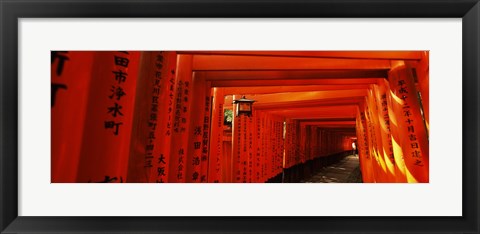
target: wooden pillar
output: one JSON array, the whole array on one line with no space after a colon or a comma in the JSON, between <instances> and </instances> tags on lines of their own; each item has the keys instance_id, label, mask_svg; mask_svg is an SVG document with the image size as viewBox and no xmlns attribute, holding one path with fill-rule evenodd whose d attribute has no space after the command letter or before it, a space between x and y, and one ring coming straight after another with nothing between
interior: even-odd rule
<instances>
[{"instance_id":1,"label":"wooden pillar","mask_svg":"<svg viewBox=\"0 0 480 234\"><path fill-rule=\"evenodd\" d=\"M295 130L293 120L287 118L286 122L286 126L285 143L284 141L285 149L285 163L284 168L287 169L293 166L295 162L294 163L295 154L294 156L295 150L294 140L295 134Z\"/></svg>"},{"instance_id":2,"label":"wooden pillar","mask_svg":"<svg viewBox=\"0 0 480 234\"><path fill-rule=\"evenodd\" d=\"M92 77L89 90L81 152L81 156L79 165L77 182L125 182L127 178L127 168L130 150L130 141L132 134L133 115L140 52L96 52L92 69Z\"/></svg>"},{"instance_id":3,"label":"wooden pillar","mask_svg":"<svg viewBox=\"0 0 480 234\"><path fill-rule=\"evenodd\" d=\"M190 104L192 97L192 88L193 84L192 75L192 55L178 55L177 60L176 81L175 83L176 87L174 95L173 121L172 132L172 138L170 156L169 182L173 182L182 183L186 181L186 174L189 140L190 120L192 112L190 110Z\"/></svg>"},{"instance_id":4,"label":"wooden pillar","mask_svg":"<svg viewBox=\"0 0 480 234\"><path fill-rule=\"evenodd\" d=\"M201 165L201 171L200 182L208 182L208 173L210 153L210 138L211 134L212 114L213 116L212 107L212 103L213 103L211 83L210 81L205 83L204 110L203 109L204 115L202 127L202 140Z\"/></svg>"},{"instance_id":5,"label":"wooden pillar","mask_svg":"<svg viewBox=\"0 0 480 234\"><path fill-rule=\"evenodd\" d=\"M396 118L397 117L393 114L390 88L387 80L383 79L379 81L377 88L377 99L380 100L380 106L379 119L383 120L380 123L382 131L382 142L384 142L384 149L387 153L388 157L387 166L391 172L391 167L393 167L394 180L390 182L397 182L402 183L406 182L405 169L405 164L403 158L403 154L398 144L394 139L398 139L399 136Z\"/></svg>"},{"instance_id":6,"label":"wooden pillar","mask_svg":"<svg viewBox=\"0 0 480 234\"><path fill-rule=\"evenodd\" d=\"M222 178L222 169L226 170L223 174L231 174L231 165L226 165L222 168L223 143L223 137L224 107L224 94L220 88L213 88L213 95L212 118L211 122L210 145L210 155L208 161L208 183L228 182L232 182L230 178Z\"/></svg>"},{"instance_id":7,"label":"wooden pillar","mask_svg":"<svg viewBox=\"0 0 480 234\"><path fill-rule=\"evenodd\" d=\"M80 153L85 121L89 90L89 86L92 76L92 66L95 52L73 51L51 51L51 99L52 97L51 109L51 183L70 183L77 182L77 175L80 157Z\"/></svg>"},{"instance_id":8,"label":"wooden pillar","mask_svg":"<svg viewBox=\"0 0 480 234\"><path fill-rule=\"evenodd\" d=\"M427 130L427 138L429 131L429 51L423 51L420 62L407 62L407 66L412 69L412 75L414 75L414 79L416 77L418 84L417 89L420 93L420 99L422 104L423 110L423 114L425 119L425 123Z\"/></svg>"},{"instance_id":9,"label":"wooden pillar","mask_svg":"<svg viewBox=\"0 0 480 234\"><path fill-rule=\"evenodd\" d=\"M263 181L267 181L269 179L270 171L269 151L268 147L269 147L268 139L269 135L268 122L268 114L266 113L262 113L261 120L261 127L262 131L261 135L262 139L262 149L261 147L262 154L261 152L263 162L262 171L263 177Z\"/></svg>"},{"instance_id":10,"label":"wooden pillar","mask_svg":"<svg viewBox=\"0 0 480 234\"><path fill-rule=\"evenodd\" d=\"M392 68L389 74L389 82L392 92L392 101L393 113L395 114L399 133L399 144L402 149L405 163L407 182L429 182L429 146L427 136L427 131L421 115L419 100L416 91L412 73L403 61L396 61L392 63Z\"/></svg>"},{"instance_id":11,"label":"wooden pillar","mask_svg":"<svg viewBox=\"0 0 480 234\"><path fill-rule=\"evenodd\" d=\"M202 176L202 163L207 162L208 158L208 145L209 113L210 115L209 107L210 103L209 99L210 95L207 96L206 91L207 93L206 83L204 77L198 73L194 73L193 77L192 97L190 101L190 110L192 114L190 121L188 148L186 168L186 182L196 183L207 182L206 176Z\"/></svg>"},{"instance_id":12,"label":"wooden pillar","mask_svg":"<svg viewBox=\"0 0 480 234\"><path fill-rule=\"evenodd\" d=\"M376 160L378 165L378 170L379 176L376 177L378 182L392 182L394 177L393 173L393 169L391 172L387 167L386 160L388 160L388 155L384 149L382 138L382 132L380 127L378 102L377 101L374 88L374 85L371 85L367 95L368 105L368 117L370 120L373 148L371 149Z\"/></svg>"},{"instance_id":13,"label":"wooden pillar","mask_svg":"<svg viewBox=\"0 0 480 234\"><path fill-rule=\"evenodd\" d=\"M284 153L284 149L283 128L283 120L281 117L277 116L275 118L275 157L276 161L275 168L274 176L276 176L282 173L283 163Z\"/></svg>"},{"instance_id":14,"label":"wooden pillar","mask_svg":"<svg viewBox=\"0 0 480 234\"><path fill-rule=\"evenodd\" d=\"M253 129L254 127L253 136L253 150L252 165L253 169L252 174L252 182L257 183L261 183L261 171L261 149L260 151L261 143L261 135L260 120L260 116L259 111L254 110L253 113Z\"/></svg>"},{"instance_id":15,"label":"wooden pillar","mask_svg":"<svg viewBox=\"0 0 480 234\"><path fill-rule=\"evenodd\" d=\"M373 164L371 156L370 157L369 142L368 144L369 139L367 129L367 123L365 115L363 111L363 107L360 107L357 114L356 123L357 139L359 144L357 145L358 149L361 168L363 180L364 183L375 183L375 175L373 171Z\"/></svg>"},{"instance_id":16,"label":"wooden pillar","mask_svg":"<svg viewBox=\"0 0 480 234\"><path fill-rule=\"evenodd\" d=\"M135 100L130 152L129 157L127 182L137 183L154 182L167 182L169 155L164 153L169 150L170 135L167 132L167 125L171 115L168 110L169 106L169 93L174 93L170 89L170 80L174 79L174 75L176 67L176 52L141 52L140 66L136 89L136 95Z\"/></svg>"}]
</instances>

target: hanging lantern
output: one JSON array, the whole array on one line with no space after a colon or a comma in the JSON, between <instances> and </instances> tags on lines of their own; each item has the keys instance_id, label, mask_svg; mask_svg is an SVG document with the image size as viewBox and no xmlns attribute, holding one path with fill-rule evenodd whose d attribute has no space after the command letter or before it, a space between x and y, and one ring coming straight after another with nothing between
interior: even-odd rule
<instances>
[{"instance_id":1,"label":"hanging lantern","mask_svg":"<svg viewBox=\"0 0 480 234\"><path fill-rule=\"evenodd\" d=\"M243 114L244 115L246 115L250 117L252 116L252 110L253 102L255 102L255 100L246 99L244 95L241 99L235 100L234 99L233 103L236 104L236 115L237 117Z\"/></svg>"}]
</instances>

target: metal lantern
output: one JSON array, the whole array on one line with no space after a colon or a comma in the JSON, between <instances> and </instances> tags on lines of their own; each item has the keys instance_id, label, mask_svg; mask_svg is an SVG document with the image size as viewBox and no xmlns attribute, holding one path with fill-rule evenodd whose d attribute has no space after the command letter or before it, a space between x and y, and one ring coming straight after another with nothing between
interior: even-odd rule
<instances>
[{"instance_id":1,"label":"metal lantern","mask_svg":"<svg viewBox=\"0 0 480 234\"><path fill-rule=\"evenodd\" d=\"M232 103L236 104L236 115L237 117L243 114L244 115L246 115L250 117L252 116L252 110L253 102L255 102L255 100L246 99L246 97L244 96L240 99L232 101L234 102Z\"/></svg>"}]
</instances>

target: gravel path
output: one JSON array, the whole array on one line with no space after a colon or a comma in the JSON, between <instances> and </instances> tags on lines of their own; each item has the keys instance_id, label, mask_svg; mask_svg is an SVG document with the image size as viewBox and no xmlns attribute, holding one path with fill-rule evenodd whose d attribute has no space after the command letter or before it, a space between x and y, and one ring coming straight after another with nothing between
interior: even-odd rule
<instances>
[{"instance_id":1,"label":"gravel path","mask_svg":"<svg viewBox=\"0 0 480 234\"><path fill-rule=\"evenodd\" d=\"M311 177L311 178L303 182L310 183L362 183L362 179L361 172L359 167L359 163L358 156L351 155L344 158L344 159L339 162L330 166L323 168L316 174Z\"/></svg>"}]
</instances>

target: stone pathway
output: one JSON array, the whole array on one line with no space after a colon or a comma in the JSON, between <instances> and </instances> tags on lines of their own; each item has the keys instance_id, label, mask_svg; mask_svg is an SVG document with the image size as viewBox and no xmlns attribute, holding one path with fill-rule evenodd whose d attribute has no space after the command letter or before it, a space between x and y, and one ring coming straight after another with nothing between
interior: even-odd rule
<instances>
[{"instance_id":1,"label":"stone pathway","mask_svg":"<svg viewBox=\"0 0 480 234\"><path fill-rule=\"evenodd\" d=\"M337 163L324 168L316 174L307 180L301 182L310 183L362 183L361 173L359 167L359 163L358 156L351 155L344 158L344 159Z\"/></svg>"}]
</instances>

